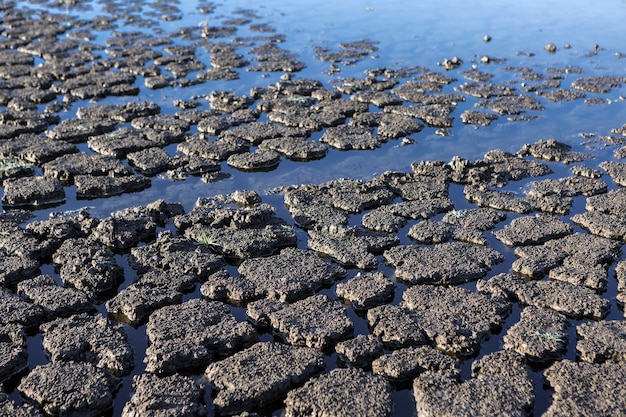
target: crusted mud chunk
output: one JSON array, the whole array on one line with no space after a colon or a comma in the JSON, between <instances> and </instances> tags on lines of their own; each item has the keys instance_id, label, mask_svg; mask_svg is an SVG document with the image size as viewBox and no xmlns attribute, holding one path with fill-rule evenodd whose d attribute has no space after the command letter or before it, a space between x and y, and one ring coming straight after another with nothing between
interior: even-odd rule
<instances>
[{"instance_id":1,"label":"crusted mud chunk","mask_svg":"<svg viewBox=\"0 0 626 417\"><path fill-rule=\"evenodd\" d=\"M161 378L155 375L147 373L142 375L134 376L132 385L133 389L133 394L122 410L121 417L165 417L174 415L182 417L201 417L207 415L207 408L203 400L204 389L190 377L177 374Z\"/></svg>"},{"instance_id":2,"label":"crusted mud chunk","mask_svg":"<svg viewBox=\"0 0 626 417\"><path fill-rule=\"evenodd\" d=\"M626 390L623 383L626 377L626 364L622 362L615 362L609 361L603 364L591 364L583 362L572 362L567 359L554 364L544 372L545 381L554 389L553 399L551 404L544 416L549 417L566 415L585 416L589 415L606 416L621 415L626 408Z\"/></svg>"},{"instance_id":3,"label":"crusted mud chunk","mask_svg":"<svg viewBox=\"0 0 626 417\"><path fill-rule=\"evenodd\" d=\"M84 314L79 314L70 317L57 319L41 326L43 337L43 346L50 355L52 361L82 361L91 363L99 368L103 368L113 375L123 375L128 374L134 365L133 352L121 324L109 320L101 315L91 316Z\"/></svg>"},{"instance_id":4,"label":"crusted mud chunk","mask_svg":"<svg viewBox=\"0 0 626 417\"><path fill-rule=\"evenodd\" d=\"M306 161L324 158L328 151L328 147L322 143L299 137L282 137L264 140L259 146L260 149L268 149L276 151L283 155L288 159L300 161Z\"/></svg>"},{"instance_id":5,"label":"crusted mud chunk","mask_svg":"<svg viewBox=\"0 0 626 417\"><path fill-rule=\"evenodd\" d=\"M279 310L274 311L268 314L271 327L290 344L297 346L305 346L323 349L330 347L340 341L353 337L354 329L354 324L348 317L342 304L337 301L330 300L326 295L319 295L300 300Z\"/></svg>"},{"instance_id":6,"label":"crusted mud chunk","mask_svg":"<svg viewBox=\"0 0 626 417\"><path fill-rule=\"evenodd\" d=\"M421 374L428 371L449 371L452 373L459 373L458 361L440 351L429 346L420 346L418 347L411 347L393 351L390 355L384 355L373 361L372 366L372 370L374 374L380 375L394 382L403 382L415 379Z\"/></svg>"},{"instance_id":7,"label":"crusted mud chunk","mask_svg":"<svg viewBox=\"0 0 626 417\"><path fill-rule=\"evenodd\" d=\"M345 282L338 283L335 291L337 295L352 303L353 307L359 310L364 310L378 306L387 303L393 296L395 289L395 284L381 272L375 272L371 273L359 274Z\"/></svg>"},{"instance_id":8,"label":"crusted mud chunk","mask_svg":"<svg viewBox=\"0 0 626 417\"><path fill-rule=\"evenodd\" d=\"M93 308L93 300L89 294L81 290L70 287L62 287L57 285L52 277L48 275L39 275L39 276L20 282L17 286L17 293L29 301L42 307L45 320L50 320L60 317L66 317L76 313L86 312Z\"/></svg>"},{"instance_id":9,"label":"crusted mud chunk","mask_svg":"<svg viewBox=\"0 0 626 417\"><path fill-rule=\"evenodd\" d=\"M340 227L335 228L333 232L329 232L309 231L309 236L308 245L309 249L322 253L332 258L344 266L349 267L355 266L364 270L369 270L377 267L378 261L374 255L382 253L386 249L390 248L399 244L399 239L393 235L374 232L358 227Z\"/></svg>"},{"instance_id":10,"label":"crusted mud chunk","mask_svg":"<svg viewBox=\"0 0 626 417\"><path fill-rule=\"evenodd\" d=\"M71 362L55 362L37 366L21 381L17 388L26 398L41 406L46 414L53 415L62 415L70 417L94 417L106 412L113 407L113 396L112 392L116 385L115 381L102 370L87 362Z\"/></svg>"},{"instance_id":11,"label":"crusted mud chunk","mask_svg":"<svg viewBox=\"0 0 626 417\"><path fill-rule=\"evenodd\" d=\"M106 302L106 306L107 312L132 324L137 324L143 321L154 311L164 306L181 303L183 298L183 293L171 289L138 284L131 284Z\"/></svg>"},{"instance_id":12,"label":"crusted mud chunk","mask_svg":"<svg viewBox=\"0 0 626 417\"><path fill-rule=\"evenodd\" d=\"M572 226L554 217L546 215L539 214L534 216L525 216L517 218L500 230L493 232L494 236L503 243L509 246L516 246L536 244L540 244L552 239L563 237L573 232Z\"/></svg>"},{"instance_id":13,"label":"crusted mud chunk","mask_svg":"<svg viewBox=\"0 0 626 417\"><path fill-rule=\"evenodd\" d=\"M372 361L383 355L383 343L379 338L371 335L359 334L355 338L340 342L334 347L339 359L351 367L366 368L371 365Z\"/></svg>"},{"instance_id":14,"label":"crusted mud chunk","mask_svg":"<svg viewBox=\"0 0 626 417\"><path fill-rule=\"evenodd\" d=\"M577 355L582 361L593 363L600 363L608 361L613 361L626 362L626 323L622 321L613 321L592 322L580 324L576 329L578 340L576 346Z\"/></svg>"},{"instance_id":15,"label":"crusted mud chunk","mask_svg":"<svg viewBox=\"0 0 626 417\"><path fill-rule=\"evenodd\" d=\"M47 135L50 139L59 140L71 143L77 143L86 142L90 136L102 135L114 131L117 125L116 121L104 119L81 120L79 119L65 119L51 130L47 131Z\"/></svg>"},{"instance_id":16,"label":"crusted mud chunk","mask_svg":"<svg viewBox=\"0 0 626 417\"><path fill-rule=\"evenodd\" d=\"M0 408L7 416L16 417L44 417L44 414L37 408L32 405L26 403L21 405L10 399L8 395L3 392L0 392Z\"/></svg>"},{"instance_id":17,"label":"crusted mud chunk","mask_svg":"<svg viewBox=\"0 0 626 417\"><path fill-rule=\"evenodd\" d=\"M199 289L202 296L210 300L222 301L237 305L249 303L264 296L264 291L262 287L258 287L253 281L240 277L233 277L224 269L210 275ZM304 288L311 289L306 284ZM297 283L295 286L301 288Z\"/></svg>"},{"instance_id":18,"label":"crusted mud chunk","mask_svg":"<svg viewBox=\"0 0 626 417\"><path fill-rule=\"evenodd\" d=\"M411 239L417 243L424 244L436 244L446 242L450 240L454 240L481 245L486 245L487 241L480 230L458 226L443 222L434 221L427 219L416 224L411 227L407 234Z\"/></svg>"},{"instance_id":19,"label":"crusted mud chunk","mask_svg":"<svg viewBox=\"0 0 626 417\"><path fill-rule=\"evenodd\" d=\"M0 327L0 383L1 383L22 372L28 368L28 358L26 342L26 336L21 325L7 324L2 324ZM0 408L2 401L2 394L0 391Z\"/></svg>"},{"instance_id":20,"label":"crusted mud chunk","mask_svg":"<svg viewBox=\"0 0 626 417\"><path fill-rule=\"evenodd\" d=\"M146 139L142 132L136 129L128 128L121 128L112 132L106 133L102 135L90 136L87 141L88 147L98 153L104 155L109 155L119 159L125 159L126 155L130 153L157 146L158 144L152 141Z\"/></svg>"},{"instance_id":21,"label":"crusted mud chunk","mask_svg":"<svg viewBox=\"0 0 626 417\"><path fill-rule=\"evenodd\" d=\"M547 140L540 140L531 144L525 144L517 154L521 156L533 156L536 158L548 161L562 162L567 164L575 162L579 162L591 156L589 155L571 151L571 146L552 139Z\"/></svg>"},{"instance_id":22,"label":"crusted mud chunk","mask_svg":"<svg viewBox=\"0 0 626 417\"><path fill-rule=\"evenodd\" d=\"M485 189L472 185L466 185L464 188L464 194L468 202L477 204L477 206L491 208L498 210L510 211L523 214L528 213L532 211L532 207L530 203L524 199L520 198L509 192Z\"/></svg>"},{"instance_id":23,"label":"crusted mud chunk","mask_svg":"<svg viewBox=\"0 0 626 417\"><path fill-rule=\"evenodd\" d=\"M611 239L626 241L626 219L624 216L600 212L601 211L588 211L581 214L577 214L571 217L572 222L582 227L587 230L592 234Z\"/></svg>"},{"instance_id":24,"label":"crusted mud chunk","mask_svg":"<svg viewBox=\"0 0 626 417\"><path fill-rule=\"evenodd\" d=\"M64 242L61 246L53 255L53 262L60 265L60 274L63 281L72 285L77 288L88 292L97 293L105 292L114 289L123 278L123 268L116 263L114 253L105 246L97 242L90 242L82 239L70 239Z\"/></svg>"},{"instance_id":25,"label":"crusted mud chunk","mask_svg":"<svg viewBox=\"0 0 626 417\"><path fill-rule=\"evenodd\" d=\"M513 353L497 352L486 356L473 364L473 377L466 381L460 382L451 372L428 372L421 375L413 382L413 389L418 415L441 416L455 415L462 416L487 416L502 415L524 417L531 415L534 401L534 388L532 382L528 376L521 356Z\"/></svg>"},{"instance_id":26,"label":"crusted mud chunk","mask_svg":"<svg viewBox=\"0 0 626 417\"><path fill-rule=\"evenodd\" d=\"M503 255L496 251L487 247L458 242L451 242L430 246L402 245L384 251L384 258L396 268L395 274L397 278L410 284L437 284L446 285L462 283L472 281L482 277L495 265L503 261Z\"/></svg>"},{"instance_id":27,"label":"crusted mud chunk","mask_svg":"<svg viewBox=\"0 0 626 417\"><path fill-rule=\"evenodd\" d=\"M210 364L205 371L205 376L208 380L218 391L214 401L214 406L219 413L232 415L267 405L284 397L290 389L300 385L324 370L325 366L322 352L311 348L297 347L269 342L262 342L223 360Z\"/></svg>"},{"instance_id":28,"label":"crusted mud chunk","mask_svg":"<svg viewBox=\"0 0 626 417\"><path fill-rule=\"evenodd\" d=\"M593 290L564 282L554 281L527 281L520 277L511 274L501 273L485 281L477 281L477 288L481 291L488 291L495 294L503 295L523 305L533 305L537 307L546 307L561 313L571 318L579 319L584 317L599 320L605 317L610 309L610 301L599 296Z\"/></svg>"},{"instance_id":29,"label":"crusted mud chunk","mask_svg":"<svg viewBox=\"0 0 626 417\"><path fill-rule=\"evenodd\" d=\"M65 183L71 184L74 180L74 176L81 175L108 176L119 177L132 174L129 168L119 160L111 156L105 155L92 155L84 153L71 154L63 155L42 165L45 176L55 178Z\"/></svg>"},{"instance_id":30,"label":"crusted mud chunk","mask_svg":"<svg viewBox=\"0 0 626 417\"><path fill-rule=\"evenodd\" d=\"M468 124L475 124L484 126L488 126L494 121L498 119L498 115L481 111L475 110L467 110L461 114L460 117L463 123Z\"/></svg>"},{"instance_id":31,"label":"crusted mud chunk","mask_svg":"<svg viewBox=\"0 0 626 417\"><path fill-rule=\"evenodd\" d=\"M446 287L425 285L411 287L404 292L401 305L414 311L418 325L437 348L461 356L467 356L478 352L482 341L488 339L491 333L499 330L504 320L511 313L511 304L507 300L484 293L476 293L457 287Z\"/></svg>"},{"instance_id":32,"label":"crusted mud chunk","mask_svg":"<svg viewBox=\"0 0 626 417\"><path fill-rule=\"evenodd\" d=\"M600 167L606 171L616 184L622 186L626 186L626 163L615 162L611 161L605 161L600 164Z\"/></svg>"},{"instance_id":33,"label":"crusted mud chunk","mask_svg":"<svg viewBox=\"0 0 626 417\"><path fill-rule=\"evenodd\" d=\"M61 204L65 202L66 198L65 192L63 186L59 180L55 178L36 176L31 177L17 178L6 179L3 183L4 191L2 198L2 205L7 208L26 207L32 207Z\"/></svg>"},{"instance_id":34,"label":"crusted mud chunk","mask_svg":"<svg viewBox=\"0 0 626 417\"><path fill-rule=\"evenodd\" d=\"M354 149L359 150L372 150L381 146L387 140L383 138L374 136L371 130L367 128L345 125L334 127L329 127L319 140L326 143L337 149L346 150Z\"/></svg>"},{"instance_id":35,"label":"crusted mud chunk","mask_svg":"<svg viewBox=\"0 0 626 417\"><path fill-rule=\"evenodd\" d=\"M484 231L492 229L499 223L507 219L507 213L488 208L477 208L479 209L457 210L452 210L447 212L442 219L443 222L467 228L472 228L480 231Z\"/></svg>"},{"instance_id":36,"label":"crusted mud chunk","mask_svg":"<svg viewBox=\"0 0 626 417\"><path fill-rule=\"evenodd\" d=\"M43 309L39 306L26 301L20 297L16 296L9 290L3 287L0 287L0 308L3 313L0 317L0 325L8 325L12 324L19 325L29 328L35 327L42 322L44 315Z\"/></svg>"},{"instance_id":37,"label":"crusted mud chunk","mask_svg":"<svg viewBox=\"0 0 626 417\"><path fill-rule=\"evenodd\" d=\"M269 257L255 258L246 260L237 268L240 277L253 283L258 290L263 292L267 297L290 302L312 295L324 287L330 285L337 280L345 277L346 271L342 268L318 257L312 252L294 248L285 248L278 254Z\"/></svg>"},{"instance_id":38,"label":"crusted mud chunk","mask_svg":"<svg viewBox=\"0 0 626 417\"><path fill-rule=\"evenodd\" d=\"M77 199L90 199L110 197L120 195L127 192L136 192L150 187L151 183L151 179L137 175L132 175L120 177L99 176L85 175L75 175L74 182L76 186L76 195Z\"/></svg>"},{"instance_id":39,"label":"crusted mud chunk","mask_svg":"<svg viewBox=\"0 0 626 417\"><path fill-rule=\"evenodd\" d=\"M33 259L26 259L20 256L10 255L2 255L0 258L0 284L5 285L11 285L26 279L32 278L38 274L39 272L40 263Z\"/></svg>"},{"instance_id":40,"label":"crusted mud chunk","mask_svg":"<svg viewBox=\"0 0 626 417\"><path fill-rule=\"evenodd\" d=\"M146 351L146 357L144 361L147 365L147 371L159 374L165 374L206 365L216 356L229 354L252 344L258 340L258 335L254 329L249 323L237 321L226 305L220 302L194 299L182 304L163 307L150 315L146 328L147 335L150 343Z\"/></svg>"},{"instance_id":41,"label":"crusted mud chunk","mask_svg":"<svg viewBox=\"0 0 626 417\"><path fill-rule=\"evenodd\" d=\"M235 154L228 157L226 161L230 167L246 171L255 171L259 170L262 171L274 169L280 164L280 155L277 151L263 149L259 149L253 152L247 152Z\"/></svg>"},{"instance_id":42,"label":"crusted mud chunk","mask_svg":"<svg viewBox=\"0 0 626 417\"><path fill-rule=\"evenodd\" d=\"M542 364L561 359L567 348L569 337L567 330L569 323L566 317L559 313L535 306L529 306L523 309L520 320L510 328L504 338L503 349L517 352L533 363Z\"/></svg>"},{"instance_id":43,"label":"crusted mud chunk","mask_svg":"<svg viewBox=\"0 0 626 417\"><path fill-rule=\"evenodd\" d=\"M618 188L620 189L612 190L605 194L591 196L586 199L586 210L590 212L595 211L622 216L626 216L626 189Z\"/></svg>"},{"instance_id":44,"label":"crusted mud chunk","mask_svg":"<svg viewBox=\"0 0 626 417\"><path fill-rule=\"evenodd\" d=\"M392 409L391 385L381 377L367 373L357 368L340 368L321 375L310 380L302 387L289 392L285 401L285 410L288 416L301 417L316 415L328 415L345 417L357 415L367 417L387 417L391 415Z\"/></svg>"},{"instance_id":45,"label":"crusted mud chunk","mask_svg":"<svg viewBox=\"0 0 626 417\"><path fill-rule=\"evenodd\" d=\"M225 263L222 256L211 252L208 247L186 238L178 236L173 236L171 232L165 231L158 234L156 241L148 245L132 248L129 257L129 265L140 274L144 274L153 269L162 270L170 270L181 276L191 275L199 280L204 279L221 268Z\"/></svg>"}]
</instances>

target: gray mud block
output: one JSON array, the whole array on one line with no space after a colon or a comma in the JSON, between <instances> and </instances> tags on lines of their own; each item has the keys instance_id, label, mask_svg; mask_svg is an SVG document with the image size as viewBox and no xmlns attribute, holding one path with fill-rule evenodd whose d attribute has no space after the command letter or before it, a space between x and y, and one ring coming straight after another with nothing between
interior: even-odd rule
<instances>
[{"instance_id":1,"label":"gray mud block","mask_svg":"<svg viewBox=\"0 0 626 417\"><path fill-rule=\"evenodd\" d=\"M322 352L312 348L296 347L270 342L260 342L243 351L223 360L211 364L206 368L205 376L218 391L214 401L214 405L217 411L223 414L234 414L269 404L282 398L291 389L302 384L309 379L323 371L325 367Z\"/></svg>"}]
</instances>

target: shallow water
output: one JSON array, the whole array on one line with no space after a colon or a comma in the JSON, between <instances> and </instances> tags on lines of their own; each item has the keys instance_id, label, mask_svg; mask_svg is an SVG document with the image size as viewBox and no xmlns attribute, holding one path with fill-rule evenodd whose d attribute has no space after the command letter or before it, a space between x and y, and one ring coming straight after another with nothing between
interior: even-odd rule
<instances>
[{"instance_id":1,"label":"shallow water","mask_svg":"<svg viewBox=\"0 0 626 417\"><path fill-rule=\"evenodd\" d=\"M153 13L161 2L74 2L16 2L16 7L67 15L72 19L88 19L108 14L102 10L108 4L137 8L134 14L152 19L159 25L148 29L127 24L120 16L117 30L170 34L179 28L218 23L239 16L242 8L259 16L251 23L266 23L276 30L273 34L250 31L247 25L238 26L237 37L283 34L287 37L280 47L294 53L307 67L293 75L294 79L312 78L329 87L340 77L364 78L364 70L376 68L400 69L404 67L421 66L457 79L442 91L452 93L454 87L466 81L461 72L473 67L494 75L492 82L520 88L524 82L516 72L504 70L506 66L529 67L542 74L547 68L581 67L584 73L566 75L561 87L568 88L572 81L582 76L625 75L626 60L615 55L626 51L623 41L626 37L626 1L610 0L601 3L561 1L548 2L478 1L460 2L449 0L436 2L364 1L349 0L340 2L229 1L225 2L186 1L168 2L180 9L180 19L171 21L159 20L160 12ZM318 161L298 162L282 159L278 168L268 172L242 172L221 164L222 172L229 174L229 178L208 184L193 176L177 182L156 176L148 190L105 199L76 200L74 186L66 187L67 202L63 205L33 211L34 219L47 219L50 213L89 206L93 217L103 217L122 208L148 204L160 198L170 202L181 202L187 211L191 210L198 198L226 194L238 189L258 190L265 201L276 207L278 216L291 221L279 195L268 195L266 191L285 185L322 182L340 178L369 179L388 170L409 171L411 163L422 160L450 160L455 154L471 160L480 158L492 148L515 153L523 144L551 138L598 156L584 163L596 168L601 161L611 159L614 147L598 143L588 144L581 134L606 135L626 122L626 88L622 86L603 94L586 93L588 98L601 97L606 101L599 105L587 105L581 100L554 103L540 98L546 110L525 112L538 118L529 121L513 122L502 116L489 126L464 125L458 115L473 107L480 100L469 97L454 110L455 122L448 136L438 136L435 128L427 127L410 137L416 144L400 146L401 140L390 140L374 151L342 151L331 149L326 157ZM279 81L281 73L249 72L244 69L238 70L241 79L234 81L208 81L195 86L150 90L144 87L142 77L137 77L136 85L142 89L138 97L113 97L102 99L98 103L123 103L135 100L156 102L164 114L178 112L172 101L207 95L213 90L249 94L251 87L265 87ZM336 52L339 43L361 39L375 40L379 49L353 65L338 65L340 72L330 75L325 73L331 65L315 58L314 47L327 47ZM136 351L135 367L130 376L125 378L117 397L112 415L119 416L126 400L131 396L130 378L145 371L142 353L146 348L145 326L125 329ZM395 416L415 415L415 408L410 387L394 390ZM542 370L529 372L536 385L535 415L540 415L549 405L551 391L542 389L542 374ZM520 309L515 306L502 331L484 344L479 357L500 348L506 328L519 320ZM28 338L30 368L47 361L41 346L41 334ZM514 258L512 250L492 237L489 245L504 254L507 259L491 271L489 276L508 271ZM464 199L461 186L452 185L450 193L457 209L473 207ZM465 62L459 69L447 71L436 64L455 55ZM347 307L358 333L367 332L367 322ZM60 113L61 118L75 118L77 108L89 105L88 101L77 101L66 111ZM545 178L559 178L568 175L568 168L559 163L549 163L556 173ZM122 288L130 284L134 277L123 254L117 259L127 272ZM572 324L567 358L575 360L575 320ZM111 31L94 31L95 44L104 46ZM210 54L200 45L196 49L196 59L209 65ZM611 278L605 297L613 299L617 291L615 280ZM528 180L509 184L506 189L520 193ZM584 210L584 197L577 197L571 214ZM622 319L623 314L614 304L607 319ZM239 320L245 320L245 309L232 306L232 311ZM214 5L214 11L207 15L198 12L198 6ZM462 365L464 378L469 378L472 359ZM505 62L483 64L480 58L485 55ZM551 42L557 45L557 53L550 54L543 47ZM336 356L325 358L329 369L335 366ZM404 285L398 284L395 302L399 302ZM53 266L45 265L41 271L54 275ZM280 406L267 412L278 416L283 412ZM393 276L393 268L380 266L388 276ZM210 392L207 388L206 400L212 416ZM398 234L407 243L406 231L411 223ZM177 151L174 144L165 149L173 155ZM301 236L298 246L306 249L306 241ZM209 109L208 102L201 100L200 109ZM187 41L176 38L176 43L187 44L199 40ZM360 224L360 216L354 216L350 223ZM310 139L320 139L322 132L316 132ZM236 52L245 53L250 47L243 46ZM322 292L334 296L334 287ZM198 290L185 298L200 297ZM19 400L19 393L12 391L11 398ZM485 35L492 37L490 43L483 40ZM83 143L81 151L91 153ZM107 314L103 304L97 310ZM510 213L507 222L517 216ZM609 179L609 189L616 187Z\"/></svg>"}]
</instances>

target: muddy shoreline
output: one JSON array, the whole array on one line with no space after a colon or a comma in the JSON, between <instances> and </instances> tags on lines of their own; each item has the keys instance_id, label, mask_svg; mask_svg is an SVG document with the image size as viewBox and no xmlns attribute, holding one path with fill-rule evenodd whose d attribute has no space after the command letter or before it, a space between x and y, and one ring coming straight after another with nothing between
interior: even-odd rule
<instances>
[{"instance_id":1,"label":"muddy shoreline","mask_svg":"<svg viewBox=\"0 0 626 417\"><path fill-rule=\"evenodd\" d=\"M626 331L623 308L626 297L626 192L626 125L619 121L599 132L582 134L576 144L538 134L516 148L494 149L473 160L458 154L450 160L415 160L408 170L386 170L364 178L338 178L301 184L290 180L262 190L229 189L231 176L259 177L289 163L310 164L358 152L374 154L391 146L411 152L426 130L444 139L463 125L489 132L495 125L531 123L555 106L577 105L597 109L623 105L610 97L622 89L626 75L587 75L582 67L567 64L542 68L510 66L505 58L483 55L466 62L455 56L433 65L371 68L358 78L341 74L379 54L379 42L367 38L314 49L314 60L324 64L331 83L300 75L308 61L284 47L285 37L255 11L240 9L225 17L216 5L201 3L195 11L207 19L166 33L159 25L183 19L181 8L158 3L133 7L115 3L102 6L95 17L83 20L69 13L91 12L90 2L77 2L64 13L60 2L30 9L25 2L0 4L0 182L4 212L0 213L0 406L1 414L30 416L267 415L515 415L623 415L626 405L622 382L626 374ZM157 194L164 183L184 191L191 182L212 191L195 195L193 207L162 196L100 216L107 201ZM250 86L248 94L235 93L227 87L248 73L277 76L277 82ZM562 47L548 42L541 54L559 54ZM168 102L153 100L157 91L168 91ZM187 94L187 90L206 85L205 95ZM143 30L120 30L127 23ZM603 52L594 46L589 57Z\"/></svg>"}]
</instances>

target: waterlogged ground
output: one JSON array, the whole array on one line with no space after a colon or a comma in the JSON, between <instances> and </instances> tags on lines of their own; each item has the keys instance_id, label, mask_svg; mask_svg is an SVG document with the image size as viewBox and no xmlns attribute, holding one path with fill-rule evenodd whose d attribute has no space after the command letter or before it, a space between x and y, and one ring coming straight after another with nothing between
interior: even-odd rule
<instances>
[{"instance_id":1,"label":"waterlogged ground","mask_svg":"<svg viewBox=\"0 0 626 417\"><path fill-rule=\"evenodd\" d=\"M582 415L623 415L626 336L621 305L626 297L626 269L622 254L626 239L625 92L624 2L597 5L494 2L408 5L403 2L342 2L338 4L224 2L1 2L0 144L3 215L0 242L3 316L1 322L3 412L8 415L60 414L64 406L81 415L152 415L147 410L169 402L177 415L232 415L248 412L264 415L310 415L313 409L333 415L482 415L562 415L571 405Z\"/></svg>"}]
</instances>

